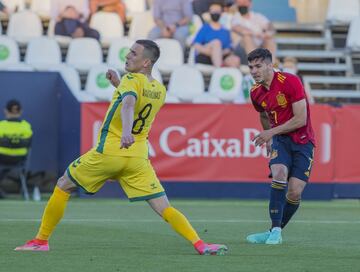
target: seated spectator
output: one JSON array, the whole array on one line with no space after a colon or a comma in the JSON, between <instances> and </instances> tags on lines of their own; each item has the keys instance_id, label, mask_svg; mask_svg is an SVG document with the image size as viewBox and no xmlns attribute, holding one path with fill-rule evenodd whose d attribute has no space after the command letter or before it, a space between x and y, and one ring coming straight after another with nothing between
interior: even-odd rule
<instances>
[{"instance_id":1,"label":"seated spectator","mask_svg":"<svg viewBox=\"0 0 360 272\"><path fill-rule=\"evenodd\" d=\"M238 8L238 12L234 16L232 22L232 31L239 35L239 39L238 43L239 47L235 49L235 53L241 57L244 53L241 52L241 48L245 49L245 55L246 54L259 47L263 47L268 49L275 57L276 45L274 38L275 31L270 21L263 15L259 13L252 12L251 10L252 0L236 0L236 4Z\"/></svg>"},{"instance_id":2,"label":"seated spectator","mask_svg":"<svg viewBox=\"0 0 360 272\"><path fill-rule=\"evenodd\" d=\"M121 19L124 25L126 21L126 9L125 5L122 0L90 0L90 13L93 14L99 11L109 12L113 12L118 14Z\"/></svg>"},{"instance_id":3,"label":"seated spectator","mask_svg":"<svg viewBox=\"0 0 360 272\"><path fill-rule=\"evenodd\" d=\"M9 14L8 10L5 5L4 5L2 1L0 1L0 15L1 13L8 14Z\"/></svg>"},{"instance_id":4,"label":"seated spectator","mask_svg":"<svg viewBox=\"0 0 360 272\"><path fill-rule=\"evenodd\" d=\"M28 148L30 147L32 135L32 129L30 124L26 121L21 119L22 112L21 105L17 100L9 100L4 110L6 119L1 121L0 122L0 165L2 166L2 170L0 172L0 181L9 169L11 169L11 165L19 163L25 159L28 153ZM3 195L0 189L0 199Z\"/></svg>"},{"instance_id":5,"label":"seated spectator","mask_svg":"<svg viewBox=\"0 0 360 272\"><path fill-rule=\"evenodd\" d=\"M285 72L290 73L296 75L297 75L298 70L297 65L297 59L293 57L285 57L283 61L282 67L282 71Z\"/></svg>"},{"instance_id":6,"label":"seated spectator","mask_svg":"<svg viewBox=\"0 0 360 272\"><path fill-rule=\"evenodd\" d=\"M173 38L179 41L182 47L185 48L186 44L186 39L189 34L189 28L188 24L191 22L193 14L191 3L189 0L154 0L153 5L153 10L154 20L156 25L149 33L148 38L154 40L160 38Z\"/></svg>"},{"instance_id":7,"label":"seated spectator","mask_svg":"<svg viewBox=\"0 0 360 272\"><path fill-rule=\"evenodd\" d=\"M196 55L195 60L196 63L200 63L213 65L216 67L226 66L231 67L239 67L240 63L240 59L232 53L231 46L231 38L230 31L224 28L219 22L220 16L221 18L222 9L221 5L217 4L212 4L209 9L210 18L211 18L210 22L204 24L197 34L194 40L194 46Z\"/></svg>"},{"instance_id":8,"label":"seated spectator","mask_svg":"<svg viewBox=\"0 0 360 272\"><path fill-rule=\"evenodd\" d=\"M89 27L87 21L89 14L89 4L87 0L51 0L51 12L52 18L56 21L55 30L55 35L68 36L74 38L85 37L94 38L99 40L100 34L95 30Z\"/></svg>"}]
</instances>

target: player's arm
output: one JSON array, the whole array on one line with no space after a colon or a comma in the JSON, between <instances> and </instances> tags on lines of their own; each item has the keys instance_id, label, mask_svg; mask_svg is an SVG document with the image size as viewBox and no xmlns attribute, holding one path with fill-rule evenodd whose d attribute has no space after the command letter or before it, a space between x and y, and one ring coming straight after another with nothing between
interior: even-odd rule
<instances>
[{"instance_id":1,"label":"player's arm","mask_svg":"<svg viewBox=\"0 0 360 272\"><path fill-rule=\"evenodd\" d=\"M268 130L266 130L254 137L256 147L257 146L259 146L267 142L275 135L283 134L291 132L297 129L306 125L307 117L306 119L307 115L306 100L304 99L301 100L293 103L292 106L293 113L293 117L283 124Z\"/></svg>"},{"instance_id":2,"label":"player's arm","mask_svg":"<svg viewBox=\"0 0 360 272\"><path fill-rule=\"evenodd\" d=\"M134 138L132 134L132 129L134 118L134 110L136 99L133 95L127 95L123 98L121 111L122 127L121 148L129 148L134 142Z\"/></svg>"},{"instance_id":3,"label":"player's arm","mask_svg":"<svg viewBox=\"0 0 360 272\"><path fill-rule=\"evenodd\" d=\"M268 115L267 114L264 110L263 112L260 112L260 122L264 130L267 130L271 128L271 127Z\"/></svg>"}]
</instances>

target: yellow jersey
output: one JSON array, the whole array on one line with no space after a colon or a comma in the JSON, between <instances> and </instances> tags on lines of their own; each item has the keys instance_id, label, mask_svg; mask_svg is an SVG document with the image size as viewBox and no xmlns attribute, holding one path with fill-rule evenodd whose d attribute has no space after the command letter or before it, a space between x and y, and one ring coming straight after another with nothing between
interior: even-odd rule
<instances>
[{"instance_id":1,"label":"yellow jersey","mask_svg":"<svg viewBox=\"0 0 360 272\"><path fill-rule=\"evenodd\" d=\"M148 145L147 141L149 132L156 115L165 102L166 92L165 86L155 80L149 81L146 75L139 73L128 73L122 77L120 84L114 93L111 103L108 109L98 137L98 143L96 149L97 152L110 155L132 157L148 158ZM127 149L120 149L120 142L122 134L122 121L121 117L122 99L128 95L133 95L136 99L134 110L134 119L132 131L135 141L133 145Z\"/></svg>"}]
</instances>

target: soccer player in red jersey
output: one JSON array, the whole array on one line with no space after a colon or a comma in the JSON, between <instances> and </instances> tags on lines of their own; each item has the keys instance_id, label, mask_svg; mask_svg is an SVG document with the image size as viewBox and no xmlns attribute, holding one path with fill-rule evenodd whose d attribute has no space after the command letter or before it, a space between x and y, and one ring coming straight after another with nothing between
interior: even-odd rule
<instances>
[{"instance_id":1,"label":"soccer player in red jersey","mask_svg":"<svg viewBox=\"0 0 360 272\"><path fill-rule=\"evenodd\" d=\"M271 229L265 232L252 234L247 237L248 242L263 244L282 244L281 231L286 225L299 207L302 193L309 179L313 161L313 156L315 143L313 130L311 125L309 104L307 100L303 85L298 77L292 74L274 71L271 52L266 49L258 48L248 54L248 64L250 72L256 83L251 90L251 99L255 109L260 115L260 121L264 130L254 138L255 146L266 145L270 160L269 164L272 177L269 212L272 223Z\"/></svg>"}]
</instances>

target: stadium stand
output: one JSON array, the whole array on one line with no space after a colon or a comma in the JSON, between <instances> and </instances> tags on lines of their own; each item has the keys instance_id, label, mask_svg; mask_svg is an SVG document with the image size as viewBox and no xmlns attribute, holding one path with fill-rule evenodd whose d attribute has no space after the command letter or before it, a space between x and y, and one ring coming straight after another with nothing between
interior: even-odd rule
<instances>
[{"instance_id":1,"label":"stadium stand","mask_svg":"<svg viewBox=\"0 0 360 272\"><path fill-rule=\"evenodd\" d=\"M237 69L233 68L217 68L213 73L211 77L209 88L209 94L217 97L225 102L233 102L239 95L241 89L242 83L242 76L241 72Z\"/></svg>"},{"instance_id":2,"label":"stadium stand","mask_svg":"<svg viewBox=\"0 0 360 272\"><path fill-rule=\"evenodd\" d=\"M167 94L165 101L166 104L174 104L181 103L180 99L177 97L170 94Z\"/></svg>"},{"instance_id":3,"label":"stadium stand","mask_svg":"<svg viewBox=\"0 0 360 272\"><path fill-rule=\"evenodd\" d=\"M86 82L85 89L86 92L91 94L99 101L111 101L114 92L114 88L107 79L106 76L106 72L110 69L116 70L116 69L103 64L99 64L101 65L92 66L88 74Z\"/></svg>"},{"instance_id":4,"label":"stadium stand","mask_svg":"<svg viewBox=\"0 0 360 272\"><path fill-rule=\"evenodd\" d=\"M134 14L139 13L145 12L146 10L146 1L144 0L124 0L125 6L126 4L127 13L127 17L129 18L133 18Z\"/></svg>"},{"instance_id":5,"label":"stadium stand","mask_svg":"<svg viewBox=\"0 0 360 272\"><path fill-rule=\"evenodd\" d=\"M41 37L35 38L29 41L25 57L25 63L32 66L37 70L46 70L50 66L56 65L61 63L61 53L60 48L56 40L45 36Z\"/></svg>"},{"instance_id":6,"label":"stadium stand","mask_svg":"<svg viewBox=\"0 0 360 272\"><path fill-rule=\"evenodd\" d=\"M209 94L205 93L205 94L195 97L192 101L192 103L197 104L220 104L223 102L218 98Z\"/></svg>"},{"instance_id":7,"label":"stadium stand","mask_svg":"<svg viewBox=\"0 0 360 272\"><path fill-rule=\"evenodd\" d=\"M111 66L115 67L121 71L122 72L126 71L125 70L126 55L129 51L130 47L134 44L134 40L124 37L125 38L120 38L112 41L108 52L107 60L107 64Z\"/></svg>"},{"instance_id":8,"label":"stadium stand","mask_svg":"<svg viewBox=\"0 0 360 272\"><path fill-rule=\"evenodd\" d=\"M180 44L177 40L173 39L157 39L155 42L159 45L161 53L161 55L156 65L159 70L163 74L169 75L175 68L184 64L184 54L182 48Z\"/></svg>"},{"instance_id":9,"label":"stadium stand","mask_svg":"<svg viewBox=\"0 0 360 272\"><path fill-rule=\"evenodd\" d=\"M74 67L81 73L85 73L89 71L93 67L91 66L97 65L102 63L102 51L99 43L97 40L89 38L78 38L76 39L72 39L67 52L66 61L67 64Z\"/></svg>"},{"instance_id":10,"label":"stadium stand","mask_svg":"<svg viewBox=\"0 0 360 272\"><path fill-rule=\"evenodd\" d=\"M105 46L109 46L112 41L116 39L121 38L124 36L124 27L122 22L120 18L116 13L104 12L97 12L91 16L90 25L90 27L96 30L100 33L100 37L101 43Z\"/></svg>"},{"instance_id":11,"label":"stadium stand","mask_svg":"<svg viewBox=\"0 0 360 272\"><path fill-rule=\"evenodd\" d=\"M33 38L42 36L43 30L41 21L37 14L27 10L25 10L20 12L14 13L10 16L7 32L8 36L14 39L21 45L28 44L29 40Z\"/></svg>"},{"instance_id":12,"label":"stadium stand","mask_svg":"<svg viewBox=\"0 0 360 272\"><path fill-rule=\"evenodd\" d=\"M33 0L31 1L30 10L32 11L40 16L41 18L48 19L50 18L51 0Z\"/></svg>"},{"instance_id":13,"label":"stadium stand","mask_svg":"<svg viewBox=\"0 0 360 272\"><path fill-rule=\"evenodd\" d=\"M81 91L81 84L80 77L78 71L74 68L65 64L59 64L61 65L56 65L48 68L50 69L47 70L54 72L59 72L72 93L77 99L78 101L83 102L95 102L96 100L94 96L87 92L83 91Z\"/></svg>"},{"instance_id":14,"label":"stadium stand","mask_svg":"<svg viewBox=\"0 0 360 272\"><path fill-rule=\"evenodd\" d=\"M205 90L204 81L201 72L195 68L191 66L187 65L183 65L174 69L171 75L168 87L168 92L172 95L178 97L182 101L187 102L191 102L194 98L204 94Z\"/></svg>"},{"instance_id":15,"label":"stadium stand","mask_svg":"<svg viewBox=\"0 0 360 272\"><path fill-rule=\"evenodd\" d=\"M6 6L10 13L12 13L24 10L25 8L25 0L2 0L3 4Z\"/></svg>"},{"instance_id":16,"label":"stadium stand","mask_svg":"<svg viewBox=\"0 0 360 272\"><path fill-rule=\"evenodd\" d=\"M147 11L139 13L135 13L132 18L128 34L129 38L134 40L139 39L147 38L148 34L155 24L153 18L151 11Z\"/></svg>"},{"instance_id":17,"label":"stadium stand","mask_svg":"<svg viewBox=\"0 0 360 272\"><path fill-rule=\"evenodd\" d=\"M163 81L161 73L157 68L153 68L152 73L153 78L154 78L161 83L163 83Z\"/></svg>"},{"instance_id":18,"label":"stadium stand","mask_svg":"<svg viewBox=\"0 0 360 272\"><path fill-rule=\"evenodd\" d=\"M5 70L9 65L14 64L18 64L20 61L20 55L19 48L15 40L7 36L0 36L0 68L1 70Z\"/></svg>"}]
</instances>

